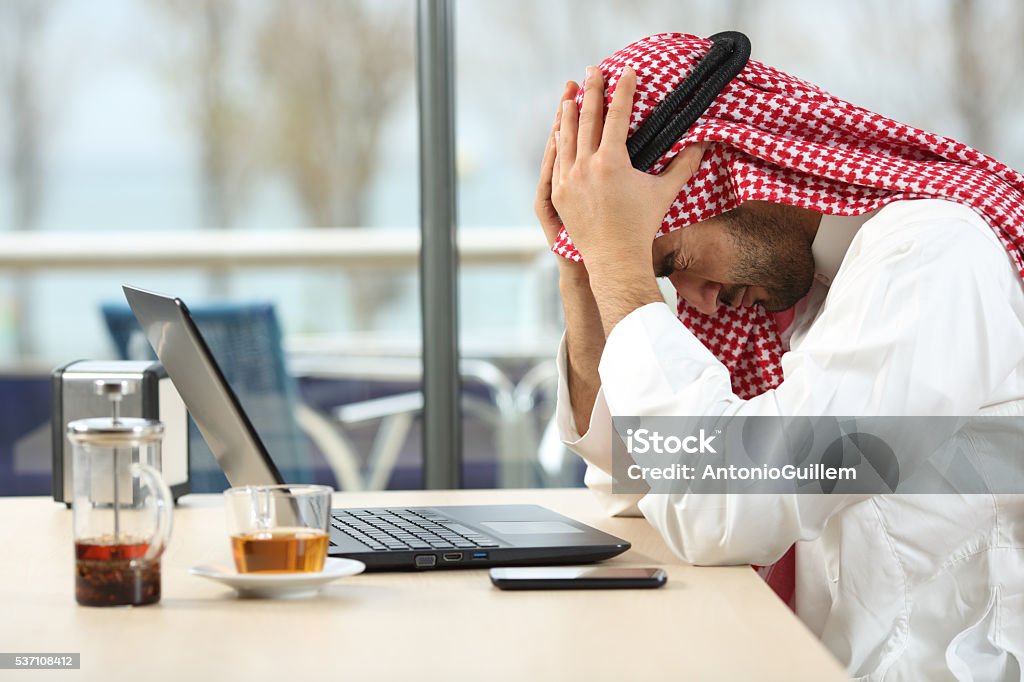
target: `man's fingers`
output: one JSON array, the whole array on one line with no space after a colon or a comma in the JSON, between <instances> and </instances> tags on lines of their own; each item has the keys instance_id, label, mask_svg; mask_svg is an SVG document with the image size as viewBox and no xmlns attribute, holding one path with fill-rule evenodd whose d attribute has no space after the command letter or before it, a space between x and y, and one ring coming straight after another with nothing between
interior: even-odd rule
<instances>
[{"instance_id":1,"label":"man's fingers","mask_svg":"<svg viewBox=\"0 0 1024 682\"><path fill-rule=\"evenodd\" d=\"M600 69L589 65L585 82L584 100L581 109L579 120L578 154L581 158L589 155L596 151L601 139L603 125L604 107L604 80Z\"/></svg>"},{"instance_id":2,"label":"man's fingers","mask_svg":"<svg viewBox=\"0 0 1024 682\"><path fill-rule=\"evenodd\" d=\"M538 196L545 193L550 197L551 183L553 172L553 165L556 157L555 140L556 130L553 129L547 140L542 159L538 189Z\"/></svg>"},{"instance_id":3,"label":"man's fingers","mask_svg":"<svg viewBox=\"0 0 1024 682\"><path fill-rule=\"evenodd\" d=\"M690 180L697 171L706 148L706 143L696 143L686 147L679 152L659 175L677 191Z\"/></svg>"},{"instance_id":4,"label":"man's fingers","mask_svg":"<svg viewBox=\"0 0 1024 682\"><path fill-rule=\"evenodd\" d=\"M608 108L601 140L601 145L607 148L624 145L628 136L634 96L636 89L636 75L634 70L627 66L623 70L616 84L612 101Z\"/></svg>"},{"instance_id":5,"label":"man's fingers","mask_svg":"<svg viewBox=\"0 0 1024 682\"><path fill-rule=\"evenodd\" d=\"M579 86L574 81L569 81L565 85L547 141L542 158L537 194L539 199L550 199L551 183L554 172L554 162L556 158L557 142L563 102L574 98Z\"/></svg>"},{"instance_id":6,"label":"man's fingers","mask_svg":"<svg viewBox=\"0 0 1024 682\"><path fill-rule=\"evenodd\" d=\"M556 153L559 170L558 180L562 182L566 181L576 159L577 147L577 134L578 130L576 106L574 100L564 100L562 106L561 119Z\"/></svg>"},{"instance_id":7,"label":"man's fingers","mask_svg":"<svg viewBox=\"0 0 1024 682\"><path fill-rule=\"evenodd\" d=\"M563 88L563 92L558 105L552 129L552 131L558 130L561 117L562 106L565 101L570 100L574 100L579 89L579 85L573 81L568 81Z\"/></svg>"},{"instance_id":8,"label":"man's fingers","mask_svg":"<svg viewBox=\"0 0 1024 682\"><path fill-rule=\"evenodd\" d=\"M551 178L560 178L560 158L557 153L560 133L559 131L555 131L553 135L552 147L554 156L552 167L551 177L548 182L548 196L550 199L551 191Z\"/></svg>"}]
</instances>

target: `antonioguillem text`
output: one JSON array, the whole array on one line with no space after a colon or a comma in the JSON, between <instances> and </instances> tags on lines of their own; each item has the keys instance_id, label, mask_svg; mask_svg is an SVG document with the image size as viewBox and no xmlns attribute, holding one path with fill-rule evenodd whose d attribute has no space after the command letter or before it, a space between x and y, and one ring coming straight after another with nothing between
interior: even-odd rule
<instances>
[{"instance_id":1,"label":"antonioguillem text","mask_svg":"<svg viewBox=\"0 0 1024 682\"><path fill-rule=\"evenodd\" d=\"M632 464L627 469L627 476L632 480L650 481L655 480L778 480L818 481L823 480L856 480L856 469L852 467L832 467L817 463L805 466L785 465L779 467L766 465L754 466L739 466L735 465L721 466L706 465L698 475L698 467L676 463L663 467L649 467Z\"/></svg>"}]
</instances>

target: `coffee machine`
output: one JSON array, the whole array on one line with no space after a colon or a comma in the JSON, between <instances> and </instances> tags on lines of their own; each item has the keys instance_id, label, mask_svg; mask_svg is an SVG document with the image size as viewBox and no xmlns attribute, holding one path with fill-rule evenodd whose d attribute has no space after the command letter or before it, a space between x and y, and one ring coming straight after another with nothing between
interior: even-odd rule
<instances>
[{"instance_id":1,"label":"coffee machine","mask_svg":"<svg viewBox=\"0 0 1024 682\"><path fill-rule=\"evenodd\" d=\"M72 447L66 436L67 423L75 420L108 416L110 404L106 396L96 394L96 381L125 382L132 388L124 396L121 403L121 416L155 420L164 423L164 433L159 470L170 489L174 500L190 492L189 471L189 444L188 415L183 401L160 362L148 361L76 361L57 368L52 372L52 467L54 500L70 505L73 496Z\"/></svg>"}]
</instances>

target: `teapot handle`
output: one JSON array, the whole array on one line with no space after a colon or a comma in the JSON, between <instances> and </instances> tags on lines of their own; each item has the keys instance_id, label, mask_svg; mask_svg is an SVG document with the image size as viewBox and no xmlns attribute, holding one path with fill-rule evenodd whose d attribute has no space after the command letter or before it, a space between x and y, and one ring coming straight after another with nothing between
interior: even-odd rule
<instances>
[{"instance_id":1,"label":"teapot handle","mask_svg":"<svg viewBox=\"0 0 1024 682\"><path fill-rule=\"evenodd\" d=\"M171 492L160 473L150 465L136 462L131 465L132 476L143 480L146 486L152 490L155 496L157 519L156 530L149 542L149 546L146 553L141 559L147 561L155 559L162 555L168 543L172 528L172 520L173 500Z\"/></svg>"}]
</instances>

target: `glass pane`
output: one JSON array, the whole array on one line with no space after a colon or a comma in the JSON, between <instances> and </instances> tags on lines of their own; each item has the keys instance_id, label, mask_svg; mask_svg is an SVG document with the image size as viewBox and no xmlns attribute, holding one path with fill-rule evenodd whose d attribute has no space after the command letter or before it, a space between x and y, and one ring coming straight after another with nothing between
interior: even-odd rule
<instances>
[{"instance_id":1,"label":"glass pane","mask_svg":"<svg viewBox=\"0 0 1024 682\"><path fill-rule=\"evenodd\" d=\"M0 269L0 401L6 406L24 398L32 407L0 424L0 493L49 494L49 371L74 359L109 359L146 352L145 344L117 350L99 309L103 302L123 302L123 282L182 297L195 312L228 304L271 303L284 336L276 348L292 370L276 391L301 456L272 453L291 479L336 482L343 473L362 487L371 478L381 486L419 487L422 470L417 415L419 320L416 278L418 222L413 4L399 0L317 0L308 2L217 0L113 0L109 2L12 0L0 4L0 77L5 95L0 122L0 191L0 241L26 250L19 269ZM193 439L194 488L207 491L225 484L198 436ZM244 367L230 381L241 395L252 375ZM368 411L365 401L389 396L399 398ZM388 433L388 448L374 450L376 436ZM250 413L263 397L241 398ZM224 352L235 353L234 337L225 340ZM268 441L266 420L258 420L257 428ZM256 371L262 358L245 358Z\"/></svg>"},{"instance_id":2,"label":"glass pane","mask_svg":"<svg viewBox=\"0 0 1024 682\"><path fill-rule=\"evenodd\" d=\"M466 477L468 485L579 485L583 474L578 460L561 449L551 422L555 384L552 364L562 326L553 262L532 212L538 168L560 93L567 79L582 80L585 68L632 42L657 32L676 31L708 36L723 30L741 30L751 38L754 58L815 83L838 96L910 124L952 135L984 150L998 148L1002 160L1018 168L1024 163L1023 132L1007 99L1024 87L1024 74L985 44L1019 44L1022 14L1018 4L904 3L897 8L880 0L824 6L811 2L754 2L750 0L706 0L683 3L656 0L562 1L524 0L517 2L462 0L456 6L459 223L463 241L485 242L494 253L490 263L462 267L460 324L464 354L493 364L520 393L506 410L482 388L475 389L480 409L464 414ZM536 257L522 255L525 243Z\"/></svg>"}]
</instances>

